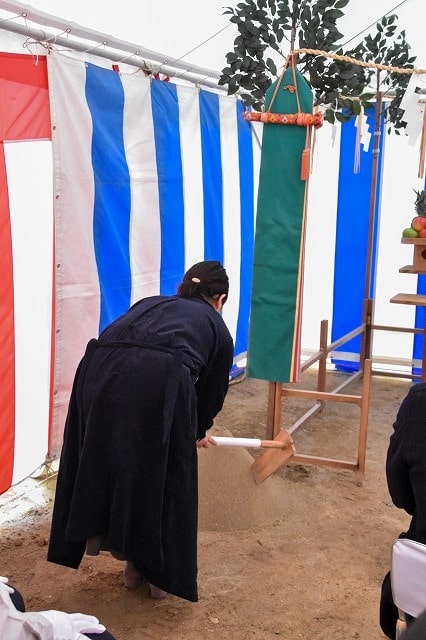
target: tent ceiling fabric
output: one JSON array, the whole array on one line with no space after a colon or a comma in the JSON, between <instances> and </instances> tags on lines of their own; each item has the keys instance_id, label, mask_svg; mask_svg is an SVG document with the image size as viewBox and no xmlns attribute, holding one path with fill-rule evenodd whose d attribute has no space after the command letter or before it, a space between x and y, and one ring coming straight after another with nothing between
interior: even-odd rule
<instances>
[{"instance_id":1,"label":"tent ceiling fabric","mask_svg":"<svg viewBox=\"0 0 426 640\"><path fill-rule=\"evenodd\" d=\"M82 52L93 52L97 55L112 61L121 62L144 69L148 67L170 76L177 76L190 82L216 88L222 91L227 89L218 86L219 72L171 58L165 54L153 51L142 46L118 39L106 34L89 29L72 22L39 11L24 3L0 0L0 10L11 14L7 19L0 22L0 28L32 38L40 43L55 44ZM28 23L50 28L53 32L47 33L44 28L31 27Z\"/></svg>"}]
</instances>

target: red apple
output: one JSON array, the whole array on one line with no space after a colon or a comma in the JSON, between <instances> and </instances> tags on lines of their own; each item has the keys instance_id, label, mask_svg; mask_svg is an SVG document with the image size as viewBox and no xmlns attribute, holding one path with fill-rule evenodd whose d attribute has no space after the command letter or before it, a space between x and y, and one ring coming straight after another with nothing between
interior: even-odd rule
<instances>
[{"instance_id":1,"label":"red apple","mask_svg":"<svg viewBox=\"0 0 426 640\"><path fill-rule=\"evenodd\" d=\"M416 216L412 221L411 225L413 229L414 229L420 232L422 229L426 228L426 217L422 216Z\"/></svg>"},{"instance_id":2,"label":"red apple","mask_svg":"<svg viewBox=\"0 0 426 640\"><path fill-rule=\"evenodd\" d=\"M419 237L422 238L426 238L426 228L424 228L419 231Z\"/></svg>"}]
</instances>

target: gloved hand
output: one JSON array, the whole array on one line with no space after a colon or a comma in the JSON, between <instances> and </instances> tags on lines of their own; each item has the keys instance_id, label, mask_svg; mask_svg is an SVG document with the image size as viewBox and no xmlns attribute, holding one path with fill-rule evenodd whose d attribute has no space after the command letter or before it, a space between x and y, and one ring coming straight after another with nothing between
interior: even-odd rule
<instances>
[{"instance_id":1,"label":"gloved hand","mask_svg":"<svg viewBox=\"0 0 426 640\"><path fill-rule=\"evenodd\" d=\"M0 586L3 585L3 587L2 588L6 590L9 594L14 593L14 589L7 584L8 580L8 578L6 577L0 576Z\"/></svg>"},{"instance_id":2,"label":"gloved hand","mask_svg":"<svg viewBox=\"0 0 426 640\"><path fill-rule=\"evenodd\" d=\"M53 610L41 612L21 612L16 609L9 595L15 590L7 584L8 578L0 576L0 634L1 640L12 638L16 640L23 640L36 637L42 640L89 640L85 633L97 634L105 631L104 625L100 624L97 618L79 613L68 614L64 612Z\"/></svg>"},{"instance_id":3,"label":"gloved hand","mask_svg":"<svg viewBox=\"0 0 426 640\"><path fill-rule=\"evenodd\" d=\"M88 640L84 633L101 633L105 631L105 626L99 623L99 621L96 617L79 613L75 613L69 614L64 612L53 610L39 612L41 616L49 620L53 627L53 636L52 640Z\"/></svg>"}]
</instances>

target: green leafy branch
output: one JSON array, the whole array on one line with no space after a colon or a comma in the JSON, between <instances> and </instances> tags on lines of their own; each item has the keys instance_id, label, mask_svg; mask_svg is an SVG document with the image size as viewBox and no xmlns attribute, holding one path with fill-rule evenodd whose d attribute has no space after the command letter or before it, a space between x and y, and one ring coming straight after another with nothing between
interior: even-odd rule
<instances>
[{"instance_id":1,"label":"green leafy branch","mask_svg":"<svg viewBox=\"0 0 426 640\"><path fill-rule=\"evenodd\" d=\"M415 56L410 56L410 48L405 36L405 31L397 32L397 15L386 16L376 24L376 33L367 35L355 48L345 50L339 42L343 37L337 26L338 20L344 16L343 10L351 0L243 0L234 7L226 7L224 12L238 28L238 35L235 39L233 50L226 55L227 66L223 69L219 84L227 85L229 94L239 93L246 106L250 105L259 110L263 108L265 92L278 75L277 66L279 60L284 65L288 53L297 49L313 49L348 57L360 61L408 69L413 67ZM385 91L392 94L392 100L385 105L385 118L397 131L405 126L399 106L409 80L409 75L395 72L382 72L351 62L327 58L323 56L303 53L298 56L297 66L312 86L315 104L325 106L325 119L332 123L336 121L343 122L360 113L362 107L368 108L373 106L372 100L377 89L377 78Z\"/></svg>"}]
</instances>

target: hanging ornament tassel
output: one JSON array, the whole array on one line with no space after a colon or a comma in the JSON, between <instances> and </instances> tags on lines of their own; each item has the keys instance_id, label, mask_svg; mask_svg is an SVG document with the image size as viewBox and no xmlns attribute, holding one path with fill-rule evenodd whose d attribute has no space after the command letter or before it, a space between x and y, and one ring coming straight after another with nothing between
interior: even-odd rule
<instances>
[{"instance_id":1,"label":"hanging ornament tassel","mask_svg":"<svg viewBox=\"0 0 426 640\"><path fill-rule=\"evenodd\" d=\"M303 152L302 151L301 172L301 180L306 181L309 179L310 171L310 149L305 148Z\"/></svg>"},{"instance_id":2,"label":"hanging ornament tassel","mask_svg":"<svg viewBox=\"0 0 426 640\"><path fill-rule=\"evenodd\" d=\"M418 176L419 178L423 178L425 174L425 169L426 147L426 101L422 100L423 104L423 121L421 138L420 147L420 156Z\"/></svg>"},{"instance_id":3,"label":"hanging ornament tassel","mask_svg":"<svg viewBox=\"0 0 426 640\"><path fill-rule=\"evenodd\" d=\"M311 127L306 125L306 137L305 148L302 153L301 164L301 172L300 176L301 180L306 181L309 179L311 167Z\"/></svg>"}]
</instances>

